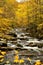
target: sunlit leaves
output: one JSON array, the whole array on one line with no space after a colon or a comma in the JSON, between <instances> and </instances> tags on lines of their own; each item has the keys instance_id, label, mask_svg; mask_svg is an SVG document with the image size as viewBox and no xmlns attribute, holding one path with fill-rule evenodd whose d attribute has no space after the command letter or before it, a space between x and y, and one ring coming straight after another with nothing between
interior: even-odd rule
<instances>
[{"instance_id":1,"label":"sunlit leaves","mask_svg":"<svg viewBox=\"0 0 43 65\"><path fill-rule=\"evenodd\" d=\"M25 27L29 26L30 23L35 23L37 26L37 31L38 29L42 30L43 26L40 24L43 24L42 21L43 23L43 0L31 0L25 1L21 3L16 2L16 0L0 0L1 4L0 5L0 15L1 13L0 18L0 32L5 34L7 31L8 34L11 29L12 31L12 28L17 27ZM43 33L42 31L41 33ZM41 25L41 26L40 27L40 25ZM33 31L33 33L34 33L34 32ZM37 33L36 32L36 34L37 34ZM41 35L41 34L40 33L40 35ZM11 37L9 37L9 38L10 38ZM6 36L6 35L5 35L5 36ZM8 36L7 36L7 37L8 37Z\"/></svg>"},{"instance_id":2,"label":"sunlit leaves","mask_svg":"<svg viewBox=\"0 0 43 65\"><path fill-rule=\"evenodd\" d=\"M41 65L41 61L39 60L37 60L35 64L36 65Z\"/></svg>"}]
</instances>

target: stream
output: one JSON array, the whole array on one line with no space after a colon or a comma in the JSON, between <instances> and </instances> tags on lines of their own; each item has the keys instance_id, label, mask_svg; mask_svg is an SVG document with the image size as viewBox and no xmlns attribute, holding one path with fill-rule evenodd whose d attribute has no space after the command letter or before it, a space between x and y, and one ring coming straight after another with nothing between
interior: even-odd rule
<instances>
[{"instance_id":1,"label":"stream","mask_svg":"<svg viewBox=\"0 0 43 65\"><path fill-rule=\"evenodd\" d=\"M15 37L15 39L13 40L9 40L6 42L7 46L6 48L6 46L4 47L5 46L1 47L1 52L4 48L6 52L7 50L6 54L7 53L4 57L4 61L1 63L5 63L8 59L11 63L10 65L12 64L13 65L12 63L13 63L14 58L13 58L15 54L15 50L19 51L18 55L20 59L21 58L24 58L25 61L27 57L28 59L28 57L32 59L31 63L32 63L36 61L37 60L41 60L42 62L43 56L43 45L42 47L43 43L43 40L41 40L39 41L38 39L30 37L29 35L30 34L26 32L24 28L23 29L19 28L15 29L9 32L12 33ZM25 65L29 65L27 64L22 64ZM40 46L41 43L41 48ZM11 49L13 50L8 50ZM16 65L18 64L13 64ZM3 40L3 39L2 38L2 40ZM1 40L0 42L1 43ZM0 44L0 45L1 45L2 44ZM7 65L7 64L6 63L6 65ZM32 65L33 64L31 64L31 65Z\"/></svg>"}]
</instances>

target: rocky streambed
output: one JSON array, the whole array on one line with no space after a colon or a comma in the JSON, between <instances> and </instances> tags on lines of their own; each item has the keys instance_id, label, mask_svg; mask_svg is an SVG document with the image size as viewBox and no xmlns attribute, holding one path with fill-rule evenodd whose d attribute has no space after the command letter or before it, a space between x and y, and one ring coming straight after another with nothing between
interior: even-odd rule
<instances>
[{"instance_id":1,"label":"rocky streambed","mask_svg":"<svg viewBox=\"0 0 43 65\"><path fill-rule=\"evenodd\" d=\"M9 35L13 35L14 39L6 40L6 39L0 39L0 58L2 60L3 59L3 61L0 61L0 64L2 64L2 65L4 64L4 65L6 65L6 64L10 64L10 65L34 65L35 62L38 60L40 60L41 62L43 62L43 40L39 40L39 39L33 38L29 36L29 33L26 32L25 29L18 28L11 31L10 31ZM17 58L15 59L15 56L17 56ZM2 52L4 52L5 54L3 55L3 53ZM16 63L15 60L16 60ZM17 61L19 61L17 62ZM1 57L2 56L2 57ZM19 57L19 58L18 58ZM20 60L21 60L21 61ZM21 63L20 63L21 62Z\"/></svg>"}]
</instances>

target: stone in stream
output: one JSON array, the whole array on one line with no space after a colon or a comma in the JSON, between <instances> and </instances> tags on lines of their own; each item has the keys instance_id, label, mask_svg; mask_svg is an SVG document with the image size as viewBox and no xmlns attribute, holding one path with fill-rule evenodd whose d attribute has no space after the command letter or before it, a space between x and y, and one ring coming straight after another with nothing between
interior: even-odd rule
<instances>
[{"instance_id":1,"label":"stone in stream","mask_svg":"<svg viewBox=\"0 0 43 65\"><path fill-rule=\"evenodd\" d=\"M13 63L14 57L14 51L8 51L6 55L5 56L5 61L10 61L8 62Z\"/></svg>"},{"instance_id":2,"label":"stone in stream","mask_svg":"<svg viewBox=\"0 0 43 65\"><path fill-rule=\"evenodd\" d=\"M7 42L7 47L14 48L18 47L14 44L10 42Z\"/></svg>"},{"instance_id":3,"label":"stone in stream","mask_svg":"<svg viewBox=\"0 0 43 65\"><path fill-rule=\"evenodd\" d=\"M30 61L26 60L25 61L24 65L31 65Z\"/></svg>"},{"instance_id":4,"label":"stone in stream","mask_svg":"<svg viewBox=\"0 0 43 65\"><path fill-rule=\"evenodd\" d=\"M40 47L40 45L41 43L40 43L41 41L39 41L39 40L31 37L29 37L29 33L27 33L26 32L24 33L24 31L22 29L19 29L19 30L17 29L12 31L14 31L9 33L9 35L13 36L14 37L14 39L11 39L7 41L7 43L6 43L8 46L7 47L9 47L9 48L14 48L16 50L19 51L19 54L18 55L20 56L20 58L24 58L25 59L27 56L30 56L31 57L32 56L32 58L34 61L35 57L33 57L34 55L36 56L41 54L41 52L43 52L43 51L41 51L42 50L41 48L38 48L38 45ZM14 53L12 49L12 52L10 52L11 50L10 51L8 50L8 48L7 48L7 51L9 51L9 53L7 53L7 57L6 57L7 59L6 60L9 60L10 62L13 63L13 56L14 56L12 53ZM33 65L33 63L31 63L29 61L25 60L25 63L24 64L19 64L17 63L17 64L14 64L14 65ZM36 57L37 59L41 59ZM43 46L43 43L42 46ZM24 55L26 55L24 56ZM42 42L43 42L43 41ZM37 42L37 43L36 43ZM21 55L21 56L20 56ZM23 56L22 55L23 55ZM33 55L33 56L32 56ZM42 58L43 59L43 58ZM33 61L32 61L33 62ZM13 64L12 65L13 65Z\"/></svg>"},{"instance_id":5,"label":"stone in stream","mask_svg":"<svg viewBox=\"0 0 43 65\"><path fill-rule=\"evenodd\" d=\"M14 33L9 33L8 35L15 37L16 37L18 36Z\"/></svg>"},{"instance_id":6,"label":"stone in stream","mask_svg":"<svg viewBox=\"0 0 43 65\"><path fill-rule=\"evenodd\" d=\"M0 46L3 47L7 47L7 44L6 43L2 43L2 45L0 42Z\"/></svg>"}]
</instances>

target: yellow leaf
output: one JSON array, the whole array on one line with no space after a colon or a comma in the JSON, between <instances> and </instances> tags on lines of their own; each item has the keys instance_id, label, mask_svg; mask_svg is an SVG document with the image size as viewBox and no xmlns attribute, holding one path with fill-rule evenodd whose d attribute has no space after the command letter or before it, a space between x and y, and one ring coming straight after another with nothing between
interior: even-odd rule
<instances>
[{"instance_id":1,"label":"yellow leaf","mask_svg":"<svg viewBox=\"0 0 43 65\"><path fill-rule=\"evenodd\" d=\"M3 51L3 52L0 53L3 55L5 55L7 53Z\"/></svg>"},{"instance_id":2,"label":"yellow leaf","mask_svg":"<svg viewBox=\"0 0 43 65\"><path fill-rule=\"evenodd\" d=\"M0 58L3 58L5 56L0 55Z\"/></svg>"},{"instance_id":3,"label":"yellow leaf","mask_svg":"<svg viewBox=\"0 0 43 65\"><path fill-rule=\"evenodd\" d=\"M31 61L30 57L29 59L28 57L27 60Z\"/></svg>"},{"instance_id":4,"label":"yellow leaf","mask_svg":"<svg viewBox=\"0 0 43 65\"><path fill-rule=\"evenodd\" d=\"M15 57L15 60L18 60L19 58L19 56L17 54Z\"/></svg>"},{"instance_id":5,"label":"yellow leaf","mask_svg":"<svg viewBox=\"0 0 43 65\"><path fill-rule=\"evenodd\" d=\"M18 63L20 61L18 60L14 60L15 63Z\"/></svg>"},{"instance_id":6,"label":"yellow leaf","mask_svg":"<svg viewBox=\"0 0 43 65\"><path fill-rule=\"evenodd\" d=\"M21 59L20 58L19 63L24 63L24 61L25 60Z\"/></svg>"}]
</instances>

